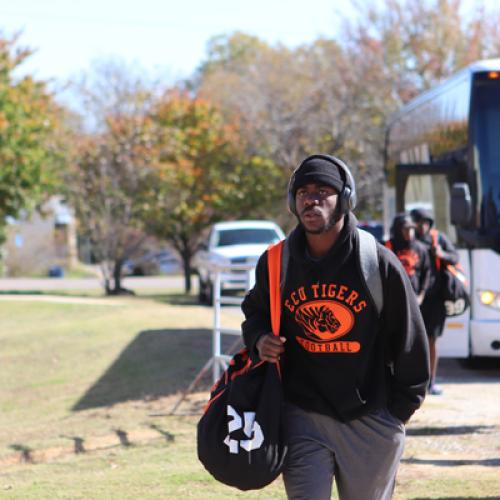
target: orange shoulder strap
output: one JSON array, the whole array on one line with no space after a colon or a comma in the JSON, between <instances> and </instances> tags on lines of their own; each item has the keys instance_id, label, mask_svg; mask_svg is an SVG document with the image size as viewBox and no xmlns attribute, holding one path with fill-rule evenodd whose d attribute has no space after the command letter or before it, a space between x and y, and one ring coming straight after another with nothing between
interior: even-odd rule
<instances>
[{"instance_id":1,"label":"orange shoulder strap","mask_svg":"<svg viewBox=\"0 0 500 500\"><path fill-rule=\"evenodd\" d=\"M436 229L432 228L429 232L432 238L432 246L437 249L438 243L439 234ZM442 260L437 257L436 256L435 261L436 269L439 271L441 267L441 261Z\"/></svg>"},{"instance_id":2,"label":"orange shoulder strap","mask_svg":"<svg viewBox=\"0 0 500 500\"><path fill-rule=\"evenodd\" d=\"M281 306L280 293L280 284L281 262L282 249L284 240L273 245L268 248L268 268L269 282L270 304L271 322L272 330L274 335L279 335L280 325Z\"/></svg>"},{"instance_id":3,"label":"orange shoulder strap","mask_svg":"<svg viewBox=\"0 0 500 500\"><path fill-rule=\"evenodd\" d=\"M435 228L429 230L429 232L432 238L432 244L433 246L437 246L438 244L438 232Z\"/></svg>"}]
</instances>

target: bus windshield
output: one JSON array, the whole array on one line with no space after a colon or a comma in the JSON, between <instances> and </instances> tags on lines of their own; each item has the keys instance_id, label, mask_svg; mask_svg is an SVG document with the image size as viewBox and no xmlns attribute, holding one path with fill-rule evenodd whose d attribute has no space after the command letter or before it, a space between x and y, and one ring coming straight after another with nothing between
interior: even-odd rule
<instances>
[{"instance_id":1,"label":"bus windshield","mask_svg":"<svg viewBox=\"0 0 500 500\"><path fill-rule=\"evenodd\" d=\"M480 173L482 197L481 212L481 225L483 229L494 232L500 230L500 79L488 80L479 77L475 87L473 121L473 140L475 164Z\"/></svg>"}]
</instances>

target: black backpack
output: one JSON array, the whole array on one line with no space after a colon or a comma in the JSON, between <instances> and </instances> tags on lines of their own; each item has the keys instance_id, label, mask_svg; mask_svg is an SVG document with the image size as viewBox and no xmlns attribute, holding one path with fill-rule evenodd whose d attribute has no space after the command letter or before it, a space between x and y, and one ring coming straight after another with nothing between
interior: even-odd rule
<instances>
[{"instance_id":1,"label":"black backpack","mask_svg":"<svg viewBox=\"0 0 500 500\"><path fill-rule=\"evenodd\" d=\"M470 300L469 295L466 289L467 284L467 280L460 265L446 265L441 270L441 289L442 299L443 299L447 317L451 317L460 315L464 313L470 305Z\"/></svg>"},{"instance_id":2,"label":"black backpack","mask_svg":"<svg viewBox=\"0 0 500 500\"><path fill-rule=\"evenodd\" d=\"M457 316L462 314L470 307L470 298L467 289L467 279L461 266L458 262L456 265L446 264L438 258L435 259L436 267L440 274L439 278L441 282L440 288L442 301L443 300L447 317ZM439 232L435 229L431 229L430 233L432 238L432 244L435 248L438 244Z\"/></svg>"}]
</instances>

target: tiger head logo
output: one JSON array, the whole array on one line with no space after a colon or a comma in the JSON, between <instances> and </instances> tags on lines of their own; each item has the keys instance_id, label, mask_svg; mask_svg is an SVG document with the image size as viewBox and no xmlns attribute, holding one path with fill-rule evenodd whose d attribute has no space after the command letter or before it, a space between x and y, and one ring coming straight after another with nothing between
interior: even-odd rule
<instances>
[{"instance_id":1,"label":"tiger head logo","mask_svg":"<svg viewBox=\"0 0 500 500\"><path fill-rule=\"evenodd\" d=\"M343 336L351 330L354 320L352 312L344 305L334 301L315 301L306 303L301 306L296 310L295 319L303 328L306 335L311 338L317 341L328 341Z\"/></svg>"}]
</instances>

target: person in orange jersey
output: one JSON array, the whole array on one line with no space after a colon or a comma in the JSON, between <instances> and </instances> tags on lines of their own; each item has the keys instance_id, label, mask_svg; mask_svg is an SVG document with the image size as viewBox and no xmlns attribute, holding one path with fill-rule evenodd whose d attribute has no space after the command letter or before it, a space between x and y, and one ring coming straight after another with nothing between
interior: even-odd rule
<instances>
[{"instance_id":1,"label":"person in orange jersey","mask_svg":"<svg viewBox=\"0 0 500 500\"><path fill-rule=\"evenodd\" d=\"M430 260L428 250L423 244L416 240L415 233L415 224L409 214L403 213L395 215L391 229L391 239L385 242L385 246L394 252L402 264L411 281L414 290L417 295L419 306L423 302L426 292L429 286L430 272Z\"/></svg>"},{"instance_id":2,"label":"person in orange jersey","mask_svg":"<svg viewBox=\"0 0 500 500\"><path fill-rule=\"evenodd\" d=\"M458 264L458 255L454 246L446 236L433 228L434 220L428 209L416 208L409 212L416 225L416 233L418 241L425 245L430 257L430 282L426 296L421 306L421 311L423 316L429 343L431 370L431 378L428 389L430 395L441 395L443 391L435 382L437 371L438 361L437 340L443 333L446 317L444 300L440 298L442 286L440 268L446 264Z\"/></svg>"},{"instance_id":3,"label":"person in orange jersey","mask_svg":"<svg viewBox=\"0 0 500 500\"><path fill-rule=\"evenodd\" d=\"M242 327L245 344L254 357L270 363L281 362L286 406L285 430L289 451L283 477L288 499L330 499L334 480L341 500L383 500L391 498L397 470L404 446L405 424L422 403L429 380L429 356L424 324L409 277L393 252L372 240L370 276L366 277L366 237L357 227L357 221L352 211L356 204L355 183L349 168L338 158L326 155L314 155L305 159L291 175L288 192L288 206L299 222L284 244L289 252L282 269L281 318L280 335L276 337L271 334L266 251L257 263L255 287L247 293L242 305L245 318Z\"/></svg>"}]
</instances>

